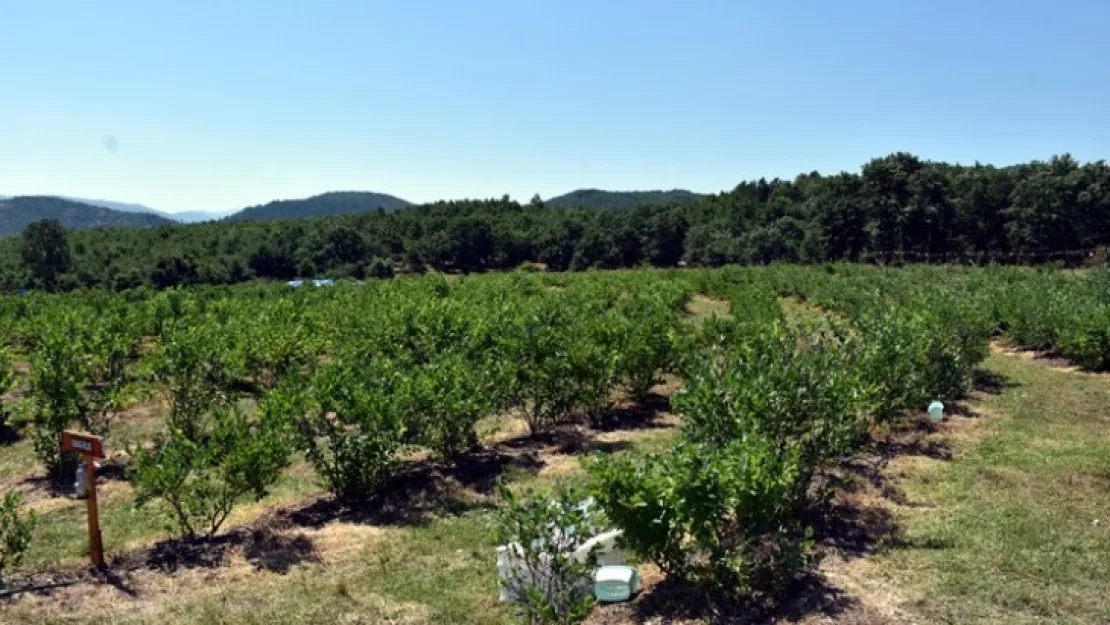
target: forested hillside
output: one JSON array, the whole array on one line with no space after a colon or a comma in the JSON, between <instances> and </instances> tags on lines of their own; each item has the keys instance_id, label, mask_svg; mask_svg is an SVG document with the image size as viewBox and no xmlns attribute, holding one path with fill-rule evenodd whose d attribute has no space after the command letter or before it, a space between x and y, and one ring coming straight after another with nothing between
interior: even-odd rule
<instances>
[{"instance_id":1,"label":"forested hillside","mask_svg":"<svg viewBox=\"0 0 1110 625\"><path fill-rule=\"evenodd\" d=\"M224 221L237 221L318 217L342 214L362 213L380 210L391 211L410 205L407 201L390 195L370 192L332 192L298 200L278 200L260 206L250 207L226 217Z\"/></svg>"},{"instance_id":2,"label":"forested hillside","mask_svg":"<svg viewBox=\"0 0 1110 625\"><path fill-rule=\"evenodd\" d=\"M653 205L673 202L678 203L687 203L694 202L705 196L684 190L654 191L610 191L595 189L581 189L545 200L544 205L559 208L574 208L625 209L645 205Z\"/></svg>"},{"instance_id":3,"label":"forested hillside","mask_svg":"<svg viewBox=\"0 0 1110 625\"><path fill-rule=\"evenodd\" d=\"M174 223L170 220L153 214L121 211L48 196L26 196L0 199L0 236L5 236L21 232L31 222L41 219L54 219L68 229L76 230L103 227L126 228L139 228Z\"/></svg>"},{"instance_id":4,"label":"forested hillside","mask_svg":"<svg viewBox=\"0 0 1110 625\"><path fill-rule=\"evenodd\" d=\"M82 285L121 288L150 284L162 287L180 284L237 282L257 278L385 276L396 270L420 271L428 266L447 271L477 271L513 268L527 261L542 263L552 270L625 267L639 265L673 266L682 261L696 265L839 260L994 260L1002 262L1083 261L1086 252L1110 244L1110 167L1103 161L1081 164L1068 155L1006 168L983 165L962 166L925 161L904 152L866 162L859 173L803 174L792 180L761 180L741 183L732 190L688 203L675 202L607 210L561 208L538 202L523 205L508 199L448 202L311 219L264 221L230 221L139 230L102 230L69 233L72 261L57 283L60 288ZM20 238L0 241L0 286L10 290L30 283L22 262Z\"/></svg>"}]
</instances>

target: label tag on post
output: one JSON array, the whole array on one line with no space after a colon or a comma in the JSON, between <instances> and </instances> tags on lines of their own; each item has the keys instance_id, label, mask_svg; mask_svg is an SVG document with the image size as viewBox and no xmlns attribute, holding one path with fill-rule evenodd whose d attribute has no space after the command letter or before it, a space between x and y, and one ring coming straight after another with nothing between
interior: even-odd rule
<instances>
[{"instance_id":1,"label":"label tag on post","mask_svg":"<svg viewBox=\"0 0 1110 625\"><path fill-rule=\"evenodd\" d=\"M68 452L80 454L93 459L102 459L105 457L103 453L102 438L97 436L89 435L66 430L62 434L62 442L63 450Z\"/></svg>"}]
</instances>

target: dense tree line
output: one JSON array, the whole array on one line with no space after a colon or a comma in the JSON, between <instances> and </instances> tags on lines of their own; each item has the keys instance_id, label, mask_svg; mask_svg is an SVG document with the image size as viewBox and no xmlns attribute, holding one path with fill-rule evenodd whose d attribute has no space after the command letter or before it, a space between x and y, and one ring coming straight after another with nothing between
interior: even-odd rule
<instances>
[{"instance_id":1,"label":"dense tree line","mask_svg":"<svg viewBox=\"0 0 1110 625\"><path fill-rule=\"evenodd\" d=\"M866 162L859 173L803 174L792 180L757 180L699 200L605 210L548 206L537 196L524 205L509 199L441 202L395 210L309 219L163 226L141 230L108 229L69 233L70 258L64 270L35 274L23 259L43 256L27 250L28 236L0 241L0 286L10 290L33 284L122 288L304 277L387 277L395 271L480 271L512 268L527 262L541 263L553 270L687 264L709 266L731 263L812 262L841 259L886 261L973 258L1022 261L1076 258L1061 254L1110 245L1110 167L1103 161L1081 164L1068 155L1005 168L977 164L968 166L926 161L904 152Z\"/></svg>"}]
</instances>

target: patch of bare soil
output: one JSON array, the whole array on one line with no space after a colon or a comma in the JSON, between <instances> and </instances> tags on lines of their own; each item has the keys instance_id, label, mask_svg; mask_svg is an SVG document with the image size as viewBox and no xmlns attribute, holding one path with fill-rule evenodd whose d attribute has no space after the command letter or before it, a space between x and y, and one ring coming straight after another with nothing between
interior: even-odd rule
<instances>
[{"instance_id":1,"label":"patch of bare soil","mask_svg":"<svg viewBox=\"0 0 1110 625\"><path fill-rule=\"evenodd\" d=\"M717 299L701 293L697 293L692 296L686 306L686 312L692 315L699 316L710 316L729 317L731 313L731 303L726 300Z\"/></svg>"},{"instance_id":2,"label":"patch of bare soil","mask_svg":"<svg viewBox=\"0 0 1110 625\"><path fill-rule=\"evenodd\" d=\"M1051 352L1031 350L1025 349L1002 340L993 340L990 345L992 353L1021 358L1023 360L1057 371L1081 375L1103 377L1110 376L1110 372L1088 371L1076 365L1069 360Z\"/></svg>"},{"instance_id":3,"label":"patch of bare soil","mask_svg":"<svg viewBox=\"0 0 1110 625\"><path fill-rule=\"evenodd\" d=\"M664 381L654 386L648 396L638 402L625 397L618 397L610 409L590 420L585 419L562 425L552 431L534 435L529 433L522 419L503 418L501 432L491 438L489 443L494 450L514 456L532 458L539 467L539 476L554 477L571 474L581 470L580 458L593 452L613 453L629 449L638 441L678 427L682 419L671 411L669 397L683 386L681 380L669 375Z\"/></svg>"}]
</instances>

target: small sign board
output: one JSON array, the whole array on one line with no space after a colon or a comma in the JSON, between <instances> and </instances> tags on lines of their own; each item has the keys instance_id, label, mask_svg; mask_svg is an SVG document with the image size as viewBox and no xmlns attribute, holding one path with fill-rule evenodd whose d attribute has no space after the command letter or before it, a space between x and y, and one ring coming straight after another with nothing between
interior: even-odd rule
<instances>
[{"instance_id":1,"label":"small sign board","mask_svg":"<svg viewBox=\"0 0 1110 625\"><path fill-rule=\"evenodd\" d=\"M100 459L104 458L102 442L101 437L65 430L62 434L62 442L63 450L68 452L80 454L95 459Z\"/></svg>"}]
</instances>

